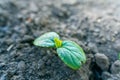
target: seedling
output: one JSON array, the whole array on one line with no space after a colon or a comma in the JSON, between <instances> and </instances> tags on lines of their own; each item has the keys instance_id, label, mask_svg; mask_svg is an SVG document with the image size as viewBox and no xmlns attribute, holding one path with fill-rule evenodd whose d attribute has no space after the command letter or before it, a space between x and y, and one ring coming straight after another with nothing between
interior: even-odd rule
<instances>
[{"instance_id":1,"label":"seedling","mask_svg":"<svg viewBox=\"0 0 120 80\"><path fill-rule=\"evenodd\" d=\"M83 62L84 63L86 62L86 58L85 54L83 50L79 45L72 41L66 40L68 41L64 41L60 40L60 38L58 34L54 32L50 32L46 33L39 37L35 39L34 43L33 41L34 45L42 47L53 47L57 48L57 53L60 58L66 65L75 70L80 68Z\"/></svg>"}]
</instances>

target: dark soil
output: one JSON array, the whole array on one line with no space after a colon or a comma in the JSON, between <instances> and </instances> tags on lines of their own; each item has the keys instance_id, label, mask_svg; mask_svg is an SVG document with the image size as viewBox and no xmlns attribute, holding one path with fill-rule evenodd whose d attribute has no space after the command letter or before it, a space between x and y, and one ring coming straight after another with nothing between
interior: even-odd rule
<instances>
[{"instance_id":1,"label":"dark soil","mask_svg":"<svg viewBox=\"0 0 120 80\"><path fill-rule=\"evenodd\" d=\"M118 59L118 54L120 51L120 9L119 11L120 6L120 2L119 0L113 1L115 0L97 0L99 1L93 0L28 0L0 0L0 80L102 80L101 75L103 71L96 64L94 58L94 54L98 53L102 53L106 55L109 59L111 64L116 60ZM84 50L86 54L87 58L87 61L79 70L75 71L66 66L58 57L56 53L55 49L43 48L34 46L33 44L33 40L38 37L42 34L50 31L54 31L58 33L64 41L65 40L72 40L79 44ZM108 72L110 72L109 69Z\"/></svg>"}]
</instances>

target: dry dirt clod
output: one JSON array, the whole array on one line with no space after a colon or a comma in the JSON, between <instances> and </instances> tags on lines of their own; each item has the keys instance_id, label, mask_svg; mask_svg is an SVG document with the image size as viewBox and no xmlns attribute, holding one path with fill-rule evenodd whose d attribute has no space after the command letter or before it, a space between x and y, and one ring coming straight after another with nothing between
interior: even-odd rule
<instances>
[{"instance_id":1,"label":"dry dirt clod","mask_svg":"<svg viewBox=\"0 0 120 80\"><path fill-rule=\"evenodd\" d=\"M103 54L99 53L96 53L95 56L96 63L102 70L106 70L107 71L109 67L109 63L110 65L108 57Z\"/></svg>"},{"instance_id":2,"label":"dry dirt clod","mask_svg":"<svg viewBox=\"0 0 120 80\"><path fill-rule=\"evenodd\" d=\"M102 73L102 79L104 80L108 80L106 79L111 78L111 74L110 73L105 71L105 72Z\"/></svg>"},{"instance_id":3,"label":"dry dirt clod","mask_svg":"<svg viewBox=\"0 0 120 80\"><path fill-rule=\"evenodd\" d=\"M112 74L116 74L120 72L120 60L116 60L112 65L111 68L111 72Z\"/></svg>"}]
</instances>

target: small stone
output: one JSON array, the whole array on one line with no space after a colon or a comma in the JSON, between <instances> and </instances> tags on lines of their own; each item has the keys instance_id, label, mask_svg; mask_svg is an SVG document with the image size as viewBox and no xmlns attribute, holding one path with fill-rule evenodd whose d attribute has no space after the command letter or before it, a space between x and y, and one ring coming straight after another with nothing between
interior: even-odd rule
<instances>
[{"instance_id":1,"label":"small stone","mask_svg":"<svg viewBox=\"0 0 120 80\"><path fill-rule=\"evenodd\" d=\"M111 77L111 74L105 71L105 72L102 73L102 80L106 80Z\"/></svg>"},{"instance_id":2,"label":"small stone","mask_svg":"<svg viewBox=\"0 0 120 80\"><path fill-rule=\"evenodd\" d=\"M99 53L97 53L95 54L96 64L103 70L108 70L109 66L110 62L109 64L109 60L107 56L103 54Z\"/></svg>"},{"instance_id":3,"label":"small stone","mask_svg":"<svg viewBox=\"0 0 120 80\"><path fill-rule=\"evenodd\" d=\"M21 14L18 14L17 17L20 21L21 20L25 17Z\"/></svg>"},{"instance_id":4,"label":"small stone","mask_svg":"<svg viewBox=\"0 0 120 80\"><path fill-rule=\"evenodd\" d=\"M37 64L38 68L37 66L38 69L43 69L45 67L44 62L41 58L38 62L38 66Z\"/></svg>"},{"instance_id":5,"label":"small stone","mask_svg":"<svg viewBox=\"0 0 120 80\"><path fill-rule=\"evenodd\" d=\"M37 6L34 2L31 2L30 5L29 9L31 10L29 11L36 12L39 10Z\"/></svg>"},{"instance_id":6,"label":"small stone","mask_svg":"<svg viewBox=\"0 0 120 80\"><path fill-rule=\"evenodd\" d=\"M111 73L114 74L119 73L120 71L120 60L118 60L114 62L111 67Z\"/></svg>"},{"instance_id":7,"label":"small stone","mask_svg":"<svg viewBox=\"0 0 120 80\"><path fill-rule=\"evenodd\" d=\"M100 31L100 29L96 28L95 27L94 32L95 32L99 33Z\"/></svg>"},{"instance_id":8,"label":"small stone","mask_svg":"<svg viewBox=\"0 0 120 80\"><path fill-rule=\"evenodd\" d=\"M64 4L68 4L72 5L77 3L77 0L68 0L70 1L66 0L62 0L62 1Z\"/></svg>"},{"instance_id":9,"label":"small stone","mask_svg":"<svg viewBox=\"0 0 120 80\"><path fill-rule=\"evenodd\" d=\"M99 33L95 32L92 34L96 37L99 36Z\"/></svg>"},{"instance_id":10,"label":"small stone","mask_svg":"<svg viewBox=\"0 0 120 80\"><path fill-rule=\"evenodd\" d=\"M16 77L16 75L12 77L11 80L26 80L22 77L24 76L18 75Z\"/></svg>"},{"instance_id":11,"label":"small stone","mask_svg":"<svg viewBox=\"0 0 120 80\"><path fill-rule=\"evenodd\" d=\"M20 42L24 43L28 43L33 41L34 40L32 36L27 35L26 34Z\"/></svg>"},{"instance_id":12,"label":"small stone","mask_svg":"<svg viewBox=\"0 0 120 80\"><path fill-rule=\"evenodd\" d=\"M25 68L25 62L24 61L20 61L18 64L18 69L20 70L24 70Z\"/></svg>"},{"instance_id":13,"label":"small stone","mask_svg":"<svg viewBox=\"0 0 120 80\"><path fill-rule=\"evenodd\" d=\"M0 78L0 80L8 80L7 74L3 74Z\"/></svg>"},{"instance_id":14,"label":"small stone","mask_svg":"<svg viewBox=\"0 0 120 80\"><path fill-rule=\"evenodd\" d=\"M0 26L6 26L6 25L8 21L8 15L5 14L7 13L3 13L1 14L0 15Z\"/></svg>"},{"instance_id":15,"label":"small stone","mask_svg":"<svg viewBox=\"0 0 120 80\"><path fill-rule=\"evenodd\" d=\"M106 80L120 80L120 73L116 74L110 75L112 76L108 79Z\"/></svg>"},{"instance_id":16,"label":"small stone","mask_svg":"<svg viewBox=\"0 0 120 80\"><path fill-rule=\"evenodd\" d=\"M81 38L79 39L86 38L86 34L81 30L77 30L79 31L73 32L73 38L74 36L79 38Z\"/></svg>"},{"instance_id":17,"label":"small stone","mask_svg":"<svg viewBox=\"0 0 120 80\"><path fill-rule=\"evenodd\" d=\"M48 56L44 56L42 59L44 60L42 61L47 61L48 60Z\"/></svg>"},{"instance_id":18,"label":"small stone","mask_svg":"<svg viewBox=\"0 0 120 80\"><path fill-rule=\"evenodd\" d=\"M94 51L94 52L98 52L98 50L95 44L96 43L93 43L89 42L88 45L88 47Z\"/></svg>"},{"instance_id":19,"label":"small stone","mask_svg":"<svg viewBox=\"0 0 120 80\"><path fill-rule=\"evenodd\" d=\"M0 63L0 69L1 69L7 65L4 63Z\"/></svg>"},{"instance_id":20,"label":"small stone","mask_svg":"<svg viewBox=\"0 0 120 80\"><path fill-rule=\"evenodd\" d=\"M52 12L53 15L60 18L66 18L71 14L66 8L62 8L62 9L58 7L53 7Z\"/></svg>"},{"instance_id":21,"label":"small stone","mask_svg":"<svg viewBox=\"0 0 120 80\"><path fill-rule=\"evenodd\" d=\"M114 48L118 51L120 52L120 39L118 40L116 40L114 44Z\"/></svg>"}]
</instances>

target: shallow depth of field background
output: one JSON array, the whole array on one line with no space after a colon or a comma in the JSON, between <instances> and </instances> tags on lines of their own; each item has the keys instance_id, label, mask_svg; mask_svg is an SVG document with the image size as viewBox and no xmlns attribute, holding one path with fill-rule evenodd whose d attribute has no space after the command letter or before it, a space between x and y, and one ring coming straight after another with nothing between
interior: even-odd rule
<instances>
[{"instance_id":1,"label":"shallow depth of field background","mask_svg":"<svg viewBox=\"0 0 120 80\"><path fill-rule=\"evenodd\" d=\"M118 60L118 53L120 53L120 0L0 0L0 80L120 80L120 60ZM37 47L33 45L34 39L45 33L50 31L53 31L59 34L63 40L68 40L66 39L72 40L79 44L83 48L85 52L87 57L87 61L79 70L75 71L66 66L59 58L55 53L55 49L43 48Z\"/></svg>"}]
</instances>

